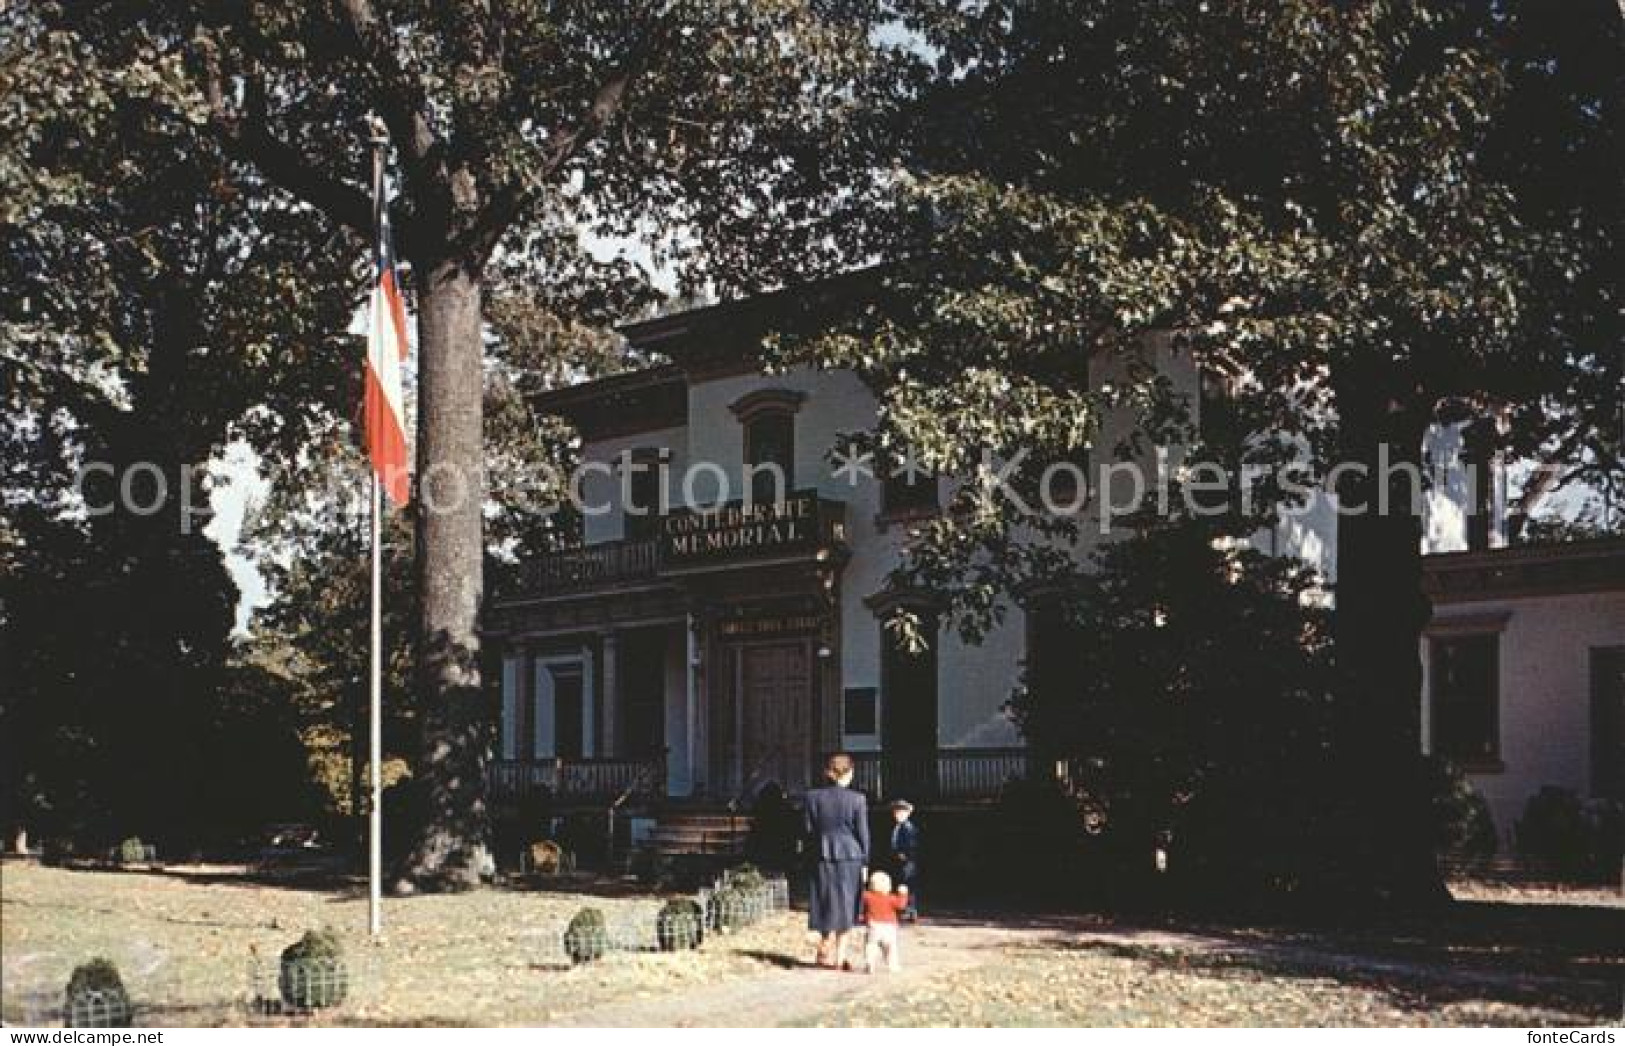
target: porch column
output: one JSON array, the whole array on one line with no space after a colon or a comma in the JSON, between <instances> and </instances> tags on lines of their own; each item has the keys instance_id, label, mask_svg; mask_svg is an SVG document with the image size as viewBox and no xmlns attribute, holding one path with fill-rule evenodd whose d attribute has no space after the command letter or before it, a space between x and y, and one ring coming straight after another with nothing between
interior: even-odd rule
<instances>
[{"instance_id":1,"label":"porch column","mask_svg":"<svg viewBox=\"0 0 1625 1046\"><path fill-rule=\"evenodd\" d=\"M502 718L501 747L502 757L508 761L519 757L519 743L522 658L518 655L510 652L504 656L502 674Z\"/></svg>"},{"instance_id":2,"label":"porch column","mask_svg":"<svg viewBox=\"0 0 1625 1046\"><path fill-rule=\"evenodd\" d=\"M700 735L704 720L701 705L701 648L699 619L692 613L688 613L685 631L685 710L687 759L692 793L697 794L704 792L707 778L705 748Z\"/></svg>"},{"instance_id":3,"label":"porch column","mask_svg":"<svg viewBox=\"0 0 1625 1046\"><path fill-rule=\"evenodd\" d=\"M597 722L597 687L595 678L598 658L594 654L591 644L589 643L582 647L581 658L583 669L582 691L581 744L583 757L590 759L597 755L595 722Z\"/></svg>"},{"instance_id":4,"label":"porch column","mask_svg":"<svg viewBox=\"0 0 1625 1046\"><path fill-rule=\"evenodd\" d=\"M609 757L617 755L620 749L618 741L618 712L620 701L618 685L618 647L617 634L613 631L606 631L601 638L602 664L602 690L603 698L601 743L598 754Z\"/></svg>"}]
</instances>

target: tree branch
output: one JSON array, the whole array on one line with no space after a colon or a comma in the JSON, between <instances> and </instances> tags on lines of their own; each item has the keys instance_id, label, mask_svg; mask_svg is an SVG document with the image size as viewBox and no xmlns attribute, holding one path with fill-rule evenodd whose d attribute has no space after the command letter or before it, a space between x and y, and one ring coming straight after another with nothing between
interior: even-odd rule
<instances>
[{"instance_id":1,"label":"tree branch","mask_svg":"<svg viewBox=\"0 0 1625 1046\"><path fill-rule=\"evenodd\" d=\"M478 220L456 246L469 257L482 259L487 256L513 222L538 199L546 183L615 118L634 84L664 47L673 27L673 19L657 18L635 43L610 75L601 82L585 112L575 124L552 135L544 145L538 162L525 176L512 179L495 192Z\"/></svg>"},{"instance_id":2,"label":"tree branch","mask_svg":"<svg viewBox=\"0 0 1625 1046\"><path fill-rule=\"evenodd\" d=\"M327 174L325 170L293 146L276 137L269 129L262 82L250 77L245 88L248 114L239 113L226 101L225 82L214 41L203 42L204 75L202 89L210 113L209 128L228 154L252 164L265 178L327 215L333 221L367 238L372 235L373 219L371 197L366 191Z\"/></svg>"},{"instance_id":3,"label":"tree branch","mask_svg":"<svg viewBox=\"0 0 1625 1046\"><path fill-rule=\"evenodd\" d=\"M337 7L342 14L356 55L380 81L380 113L403 157L408 176L422 178L424 163L436 144L424 91L402 64L388 27L369 0L339 0Z\"/></svg>"}]
</instances>

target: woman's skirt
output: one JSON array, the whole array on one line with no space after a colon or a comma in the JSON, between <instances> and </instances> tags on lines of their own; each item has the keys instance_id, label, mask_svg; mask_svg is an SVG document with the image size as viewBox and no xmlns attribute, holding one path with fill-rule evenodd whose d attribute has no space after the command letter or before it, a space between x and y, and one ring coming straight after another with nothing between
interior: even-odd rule
<instances>
[{"instance_id":1,"label":"woman's skirt","mask_svg":"<svg viewBox=\"0 0 1625 1046\"><path fill-rule=\"evenodd\" d=\"M852 929L856 922L860 896L863 864L862 860L828 861L820 860L813 867L809 904L809 928L822 934L845 932Z\"/></svg>"}]
</instances>

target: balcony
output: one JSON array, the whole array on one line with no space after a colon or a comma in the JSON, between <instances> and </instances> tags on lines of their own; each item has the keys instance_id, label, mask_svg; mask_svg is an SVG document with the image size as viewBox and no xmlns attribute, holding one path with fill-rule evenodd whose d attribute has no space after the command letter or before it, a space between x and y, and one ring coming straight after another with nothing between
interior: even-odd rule
<instances>
[{"instance_id":1,"label":"balcony","mask_svg":"<svg viewBox=\"0 0 1625 1046\"><path fill-rule=\"evenodd\" d=\"M548 758L524 760L495 760L490 767L490 785L494 798L513 801L534 797L548 797L561 802L598 803L609 804L626 797L660 798L664 796L666 776L665 759L660 756L641 758Z\"/></svg>"},{"instance_id":2,"label":"balcony","mask_svg":"<svg viewBox=\"0 0 1625 1046\"><path fill-rule=\"evenodd\" d=\"M1039 769L1029 750L1021 747L948 749L922 753L853 752L855 767L853 787L882 800L905 798L913 802L973 801L998 798L1011 783L1030 779Z\"/></svg>"},{"instance_id":3,"label":"balcony","mask_svg":"<svg viewBox=\"0 0 1625 1046\"><path fill-rule=\"evenodd\" d=\"M615 541L548 553L528 560L521 568L521 586L526 592L545 593L571 591L611 584L651 579L656 576L660 559L660 542L658 538L632 541Z\"/></svg>"}]
</instances>

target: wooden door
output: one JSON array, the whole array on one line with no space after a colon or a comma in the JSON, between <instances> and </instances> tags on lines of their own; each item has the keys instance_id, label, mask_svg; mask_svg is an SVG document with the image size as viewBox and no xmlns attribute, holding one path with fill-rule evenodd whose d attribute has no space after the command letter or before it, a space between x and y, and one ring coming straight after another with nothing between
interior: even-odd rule
<instances>
[{"instance_id":1,"label":"wooden door","mask_svg":"<svg viewBox=\"0 0 1625 1046\"><path fill-rule=\"evenodd\" d=\"M807 643L799 642L741 646L740 667L742 783L745 790L753 792L768 782L776 782L786 790L800 791L806 787L811 737L811 710L813 695Z\"/></svg>"}]
</instances>

